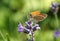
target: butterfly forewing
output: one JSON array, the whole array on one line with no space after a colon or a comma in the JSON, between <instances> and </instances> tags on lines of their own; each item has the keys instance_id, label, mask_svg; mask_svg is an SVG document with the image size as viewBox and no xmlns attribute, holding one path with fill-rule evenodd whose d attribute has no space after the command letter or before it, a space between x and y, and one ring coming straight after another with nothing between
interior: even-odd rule
<instances>
[{"instance_id":1,"label":"butterfly forewing","mask_svg":"<svg viewBox=\"0 0 60 41\"><path fill-rule=\"evenodd\" d=\"M37 22L42 21L47 17L47 14L41 14L33 17L35 21L36 19Z\"/></svg>"}]
</instances>

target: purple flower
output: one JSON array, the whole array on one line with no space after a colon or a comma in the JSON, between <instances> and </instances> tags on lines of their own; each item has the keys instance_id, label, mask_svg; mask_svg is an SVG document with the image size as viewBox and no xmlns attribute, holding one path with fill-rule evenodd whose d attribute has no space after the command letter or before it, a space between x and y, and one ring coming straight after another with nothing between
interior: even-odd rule
<instances>
[{"instance_id":1,"label":"purple flower","mask_svg":"<svg viewBox=\"0 0 60 41\"><path fill-rule=\"evenodd\" d=\"M37 24L36 23L33 27L33 31L40 29L39 25Z\"/></svg>"},{"instance_id":2,"label":"purple flower","mask_svg":"<svg viewBox=\"0 0 60 41\"><path fill-rule=\"evenodd\" d=\"M54 2L52 2L51 8L54 9L57 7L58 7L58 3Z\"/></svg>"},{"instance_id":3,"label":"purple flower","mask_svg":"<svg viewBox=\"0 0 60 41\"><path fill-rule=\"evenodd\" d=\"M24 29L24 31L23 32L27 34L29 34L30 30L28 29Z\"/></svg>"},{"instance_id":4,"label":"purple flower","mask_svg":"<svg viewBox=\"0 0 60 41\"><path fill-rule=\"evenodd\" d=\"M31 25L31 21L27 21L26 24L26 25L30 26Z\"/></svg>"},{"instance_id":5,"label":"purple flower","mask_svg":"<svg viewBox=\"0 0 60 41\"><path fill-rule=\"evenodd\" d=\"M23 32L23 30L24 30L22 25L21 24L20 22L18 25L18 32Z\"/></svg>"},{"instance_id":6,"label":"purple flower","mask_svg":"<svg viewBox=\"0 0 60 41\"><path fill-rule=\"evenodd\" d=\"M60 37L60 31L58 30L56 30L54 34L55 37Z\"/></svg>"},{"instance_id":7,"label":"purple flower","mask_svg":"<svg viewBox=\"0 0 60 41\"><path fill-rule=\"evenodd\" d=\"M58 3L54 2L52 2L51 9L52 12L55 12L55 10L58 6Z\"/></svg>"},{"instance_id":8,"label":"purple flower","mask_svg":"<svg viewBox=\"0 0 60 41\"><path fill-rule=\"evenodd\" d=\"M32 27L27 25L25 26L27 29L31 29Z\"/></svg>"},{"instance_id":9,"label":"purple flower","mask_svg":"<svg viewBox=\"0 0 60 41\"><path fill-rule=\"evenodd\" d=\"M26 24L26 26L24 26L28 29L31 29L32 28L31 25L31 21L27 21Z\"/></svg>"}]
</instances>

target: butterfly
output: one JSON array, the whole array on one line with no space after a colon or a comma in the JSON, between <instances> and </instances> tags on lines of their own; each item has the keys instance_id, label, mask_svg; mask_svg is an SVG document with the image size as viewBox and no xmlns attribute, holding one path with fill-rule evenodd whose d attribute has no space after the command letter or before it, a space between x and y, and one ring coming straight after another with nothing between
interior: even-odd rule
<instances>
[{"instance_id":1,"label":"butterfly","mask_svg":"<svg viewBox=\"0 0 60 41\"><path fill-rule=\"evenodd\" d=\"M47 14L42 14L41 12L37 11L33 12L31 12L30 17L34 19L36 22L43 21L45 18L46 20Z\"/></svg>"}]
</instances>

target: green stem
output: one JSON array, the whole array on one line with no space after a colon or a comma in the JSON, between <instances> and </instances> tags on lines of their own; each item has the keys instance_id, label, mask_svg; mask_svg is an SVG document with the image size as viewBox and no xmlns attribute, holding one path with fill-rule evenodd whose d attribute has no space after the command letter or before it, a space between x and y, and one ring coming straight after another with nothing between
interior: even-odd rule
<instances>
[{"instance_id":1,"label":"green stem","mask_svg":"<svg viewBox=\"0 0 60 41\"><path fill-rule=\"evenodd\" d=\"M3 39L3 41L6 41L4 36L3 35L1 31L0 32L0 33Z\"/></svg>"},{"instance_id":2,"label":"green stem","mask_svg":"<svg viewBox=\"0 0 60 41\"><path fill-rule=\"evenodd\" d=\"M57 41L56 37L54 37L54 41Z\"/></svg>"}]
</instances>

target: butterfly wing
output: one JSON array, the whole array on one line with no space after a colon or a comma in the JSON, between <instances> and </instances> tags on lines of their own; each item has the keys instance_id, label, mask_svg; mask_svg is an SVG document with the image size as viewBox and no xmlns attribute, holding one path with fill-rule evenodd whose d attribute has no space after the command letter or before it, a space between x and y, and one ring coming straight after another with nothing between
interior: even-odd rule
<instances>
[{"instance_id":1,"label":"butterfly wing","mask_svg":"<svg viewBox=\"0 0 60 41\"><path fill-rule=\"evenodd\" d=\"M43 21L45 18L46 20L47 14L41 14L33 17L36 22Z\"/></svg>"}]
</instances>

